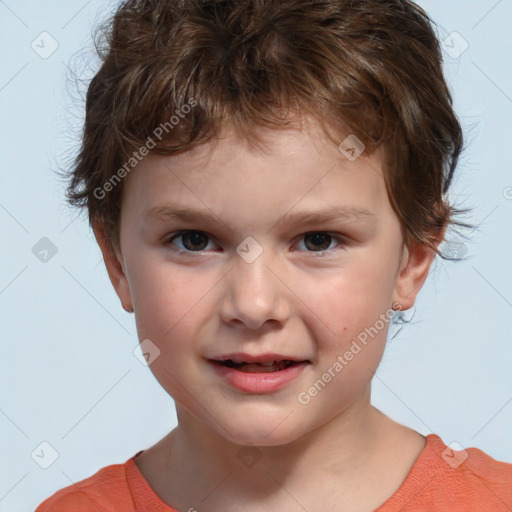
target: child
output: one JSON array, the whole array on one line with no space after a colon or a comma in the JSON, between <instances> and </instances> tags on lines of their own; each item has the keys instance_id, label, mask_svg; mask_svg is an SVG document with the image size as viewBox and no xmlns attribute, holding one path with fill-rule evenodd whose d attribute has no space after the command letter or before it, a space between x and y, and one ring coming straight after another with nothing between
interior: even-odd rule
<instances>
[{"instance_id":1,"label":"child","mask_svg":"<svg viewBox=\"0 0 512 512\"><path fill-rule=\"evenodd\" d=\"M408 0L128 0L119 7L107 34L102 68L89 84L84 139L69 188L70 203L86 207L112 283L125 310L134 312L140 344L155 377L176 402L179 425L155 445L51 496L36 511L131 511L192 512L348 510L353 512L432 511L503 511L512 509L512 465L497 461L476 448L454 451L433 433L426 437L390 419L370 404L370 384L382 357L393 312L412 308L449 225L459 211L445 199L462 146L461 130L443 74L439 45L427 14Z\"/></svg>"}]
</instances>

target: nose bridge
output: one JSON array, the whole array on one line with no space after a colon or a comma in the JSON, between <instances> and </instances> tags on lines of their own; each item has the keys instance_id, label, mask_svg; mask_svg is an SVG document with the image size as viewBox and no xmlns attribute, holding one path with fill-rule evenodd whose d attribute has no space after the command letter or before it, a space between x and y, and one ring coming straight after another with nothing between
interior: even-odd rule
<instances>
[{"instance_id":1,"label":"nose bridge","mask_svg":"<svg viewBox=\"0 0 512 512\"><path fill-rule=\"evenodd\" d=\"M264 250L255 240L246 240L239 245L232 270L228 273L227 289L222 302L221 313L225 321L230 322L238 320L254 330L269 320L284 321L289 311L282 283L276 275L277 259L273 256L273 252L267 246Z\"/></svg>"}]
</instances>

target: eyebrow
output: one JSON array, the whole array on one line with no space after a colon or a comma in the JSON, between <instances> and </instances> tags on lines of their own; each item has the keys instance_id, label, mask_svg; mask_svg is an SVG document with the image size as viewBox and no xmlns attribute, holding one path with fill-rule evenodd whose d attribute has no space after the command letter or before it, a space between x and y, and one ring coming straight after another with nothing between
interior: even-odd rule
<instances>
[{"instance_id":1,"label":"eyebrow","mask_svg":"<svg viewBox=\"0 0 512 512\"><path fill-rule=\"evenodd\" d=\"M275 224L288 223L293 225L302 224L300 225L320 224L340 220L350 222L367 222L373 225L377 220L376 215L365 208L348 207L337 207L324 209L311 212L306 212L288 213Z\"/></svg>"},{"instance_id":2,"label":"eyebrow","mask_svg":"<svg viewBox=\"0 0 512 512\"><path fill-rule=\"evenodd\" d=\"M275 223L271 229L279 224L304 225L309 225L320 224L339 220L349 222L365 222L375 226L377 219L375 214L364 208L358 208L349 206L345 207L338 207L330 208L314 211L308 211L292 213L288 213ZM144 211L143 217L148 219L175 220L197 223L219 223L224 224L220 218L213 213L207 210L196 210L185 207L168 204L150 208Z\"/></svg>"}]
</instances>

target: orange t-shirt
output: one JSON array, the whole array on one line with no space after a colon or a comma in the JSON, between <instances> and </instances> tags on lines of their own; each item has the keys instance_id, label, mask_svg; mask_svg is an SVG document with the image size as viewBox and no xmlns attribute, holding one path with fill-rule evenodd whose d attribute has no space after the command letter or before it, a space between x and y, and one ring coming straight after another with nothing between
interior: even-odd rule
<instances>
[{"instance_id":1,"label":"orange t-shirt","mask_svg":"<svg viewBox=\"0 0 512 512\"><path fill-rule=\"evenodd\" d=\"M374 512L510 512L512 508L512 464L497 461L477 448L469 448L464 451L453 451L445 445L439 436L430 433L425 447L398 490ZM107 466L90 477L75 484L60 490L40 504L36 512L156 512L178 512L160 499L145 479L134 461L139 452L124 463Z\"/></svg>"}]
</instances>

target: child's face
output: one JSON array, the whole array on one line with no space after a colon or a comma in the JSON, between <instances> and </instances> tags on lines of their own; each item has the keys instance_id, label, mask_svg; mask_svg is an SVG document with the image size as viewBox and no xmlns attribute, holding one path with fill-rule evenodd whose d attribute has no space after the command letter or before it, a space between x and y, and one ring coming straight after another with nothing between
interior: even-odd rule
<instances>
[{"instance_id":1,"label":"child's face","mask_svg":"<svg viewBox=\"0 0 512 512\"><path fill-rule=\"evenodd\" d=\"M162 386L176 400L179 417L197 422L240 444L271 445L290 443L346 411L369 406L370 382L383 354L393 302L398 301L404 310L412 305L427 273L433 254L420 248L402 251L403 243L400 225L387 196L379 154L349 162L315 125L308 125L304 130L271 131L266 153L251 150L231 135L213 148L206 144L191 152L172 157L147 156L125 183L120 226L121 265L103 249L111 279L124 305L134 305L139 340L149 339L161 352L149 366ZM283 371L262 373L262 365L246 366L243 372L214 362L235 354L241 359L268 357L303 362ZM152 210L165 207L185 209L211 217L184 219L149 215ZM331 220L306 222L293 219L306 213L333 214ZM364 212L336 218L334 213L351 209ZM173 238L176 231L201 232Z\"/></svg>"}]
</instances>

